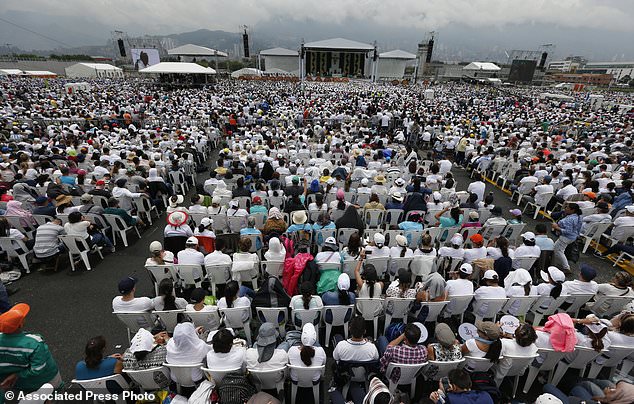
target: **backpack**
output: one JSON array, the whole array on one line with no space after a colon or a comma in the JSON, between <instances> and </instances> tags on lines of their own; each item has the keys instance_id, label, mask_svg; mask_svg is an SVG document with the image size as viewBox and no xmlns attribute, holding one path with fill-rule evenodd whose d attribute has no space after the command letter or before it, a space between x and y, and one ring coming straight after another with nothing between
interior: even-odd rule
<instances>
[{"instance_id":1,"label":"backpack","mask_svg":"<svg viewBox=\"0 0 634 404\"><path fill-rule=\"evenodd\" d=\"M256 392L256 390L254 386L245 375L239 372L230 372L222 380L218 388L218 393L220 398L219 403L222 404L243 404L251 398Z\"/></svg>"}]
</instances>

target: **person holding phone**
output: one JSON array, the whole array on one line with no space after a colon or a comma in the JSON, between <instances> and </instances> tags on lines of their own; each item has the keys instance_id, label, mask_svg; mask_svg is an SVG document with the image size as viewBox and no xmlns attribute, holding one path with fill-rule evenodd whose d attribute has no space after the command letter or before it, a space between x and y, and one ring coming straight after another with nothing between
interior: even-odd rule
<instances>
[{"instance_id":1,"label":"person holding phone","mask_svg":"<svg viewBox=\"0 0 634 404\"><path fill-rule=\"evenodd\" d=\"M449 372L448 377L443 377L439 382L439 389L431 393L429 398L434 404L464 403L493 404L493 400L489 394L485 391L471 390L472 384L471 379L468 373L461 369L454 369Z\"/></svg>"}]
</instances>

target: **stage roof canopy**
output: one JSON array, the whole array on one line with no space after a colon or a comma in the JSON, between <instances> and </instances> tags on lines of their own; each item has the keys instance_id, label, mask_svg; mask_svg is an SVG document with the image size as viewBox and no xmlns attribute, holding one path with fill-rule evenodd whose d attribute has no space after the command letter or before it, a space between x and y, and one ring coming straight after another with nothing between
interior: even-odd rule
<instances>
[{"instance_id":1,"label":"stage roof canopy","mask_svg":"<svg viewBox=\"0 0 634 404\"><path fill-rule=\"evenodd\" d=\"M374 46L372 45L359 42L342 38L334 38L320 41L305 43L303 48L307 49L340 50L357 51L369 51L374 50Z\"/></svg>"},{"instance_id":2,"label":"stage roof canopy","mask_svg":"<svg viewBox=\"0 0 634 404\"><path fill-rule=\"evenodd\" d=\"M484 71L493 72L501 70L501 68L495 64L490 62L472 62L464 67L463 70L472 71Z\"/></svg>"},{"instance_id":3,"label":"stage roof canopy","mask_svg":"<svg viewBox=\"0 0 634 404\"><path fill-rule=\"evenodd\" d=\"M213 49L197 45L191 44L187 44L168 50L169 55L195 56L213 56L228 57L227 53L223 52Z\"/></svg>"},{"instance_id":4,"label":"stage roof canopy","mask_svg":"<svg viewBox=\"0 0 634 404\"><path fill-rule=\"evenodd\" d=\"M204 67L200 65L195 63L173 62L162 62L151 66L144 69L139 70L140 73L146 73L153 74L151 73L184 74L214 74L217 72L213 69L208 67Z\"/></svg>"},{"instance_id":5,"label":"stage roof canopy","mask_svg":"<svg viewBox=\"0 0 634 404\"><path fill-rule=\"evenodd\" d=\"M254 68L242 68L231 73L231 77L234 78L238 78L244 76L260 76L262 75L262 71Z\"/></svg>"},{"instance_id":6,"label":"stage roof canopy","mask_svg":"<svg viewBox=\"0 0 634 404\"><path fill-rule=\"evenodd\" d=\"M278 47L274 48L260 51L260 55L267 56L292 56L297 57L298 55L298 51Z\"/></svg>"},{"instance_id":7,"label":"stage roof canopy","mask_svg":"<svg viewBox=\"0 0 634 404\"><path fill-rule=\"evenodd\" d=\"M388 52L380 53L379 57L383 59L408 59L406 60L416 59L416 55L400 50L394 50Z\"/></svg>"}]
</instances>

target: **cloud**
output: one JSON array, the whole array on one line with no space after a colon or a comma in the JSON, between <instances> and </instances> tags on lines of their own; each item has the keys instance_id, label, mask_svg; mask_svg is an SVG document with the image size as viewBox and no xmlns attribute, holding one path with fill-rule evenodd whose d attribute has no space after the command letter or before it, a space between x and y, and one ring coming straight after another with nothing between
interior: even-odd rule
<instances>
[{"instance_id":1,"label":"cloud","mask_svg":"<svg viewBox=\"0 0 634 404\"><path fill-rule=\"evenodd\" d=\"M201 28L220 29L236 32L243 23L251 26L274 19L299 21L308 19L335 22L342 24L349 20L364 20L369 25L415 28L424 31L447 28L454 24L461 24L480 29L490 29L529 23L550 24L573 28L602 29L625 32L634 32L634 26L631 22L634 14L629 0L410 0L391 1L371 0L270 0L266 1L244 0L221 1L215 0L90 0L1 0L0 14L11 10L44 13L54 20L56 16L74 16L79 19L93 20L117 29L124 29L134 33L165 34Z\"/></svg>"}]
</instances>

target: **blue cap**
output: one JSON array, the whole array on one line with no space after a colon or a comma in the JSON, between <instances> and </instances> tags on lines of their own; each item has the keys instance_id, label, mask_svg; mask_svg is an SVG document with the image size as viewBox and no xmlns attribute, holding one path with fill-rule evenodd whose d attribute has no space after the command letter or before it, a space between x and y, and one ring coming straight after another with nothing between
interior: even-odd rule
<instances>
[{"instance_id":1,"label":"blue cap","mask_svg":"<svg viewBox=\"0 0 634 404\"><path fill-rule=\"evenodd\" d=\"M137 279L136 279L132 277L127 277L122 279L121 279L118 285L119 292L123 295L124 295L132 291L137 283Z\"/></svg>"},{"instance_id":2,"label":"blue cap","mask_svg":"<svg viewBox=\"0 0 634 404\"><path fill-rule=\"evenodd\" d=\"M597 273L596 269L591 266L587 264L581 264L580 268L580 272L584 280L588 281L592 281L597 275Z\"/></svg>"},{"instance_id":3,"label":"blue cap","mask_svg":"<svg viewBox=\"0 0 634 404\"><path fill-rule=\"evenodd\" d=\"M39 196L35 199L35 203L39 205L48 202L48 198L45 196Z\"/></svg>"}]
</instances>

